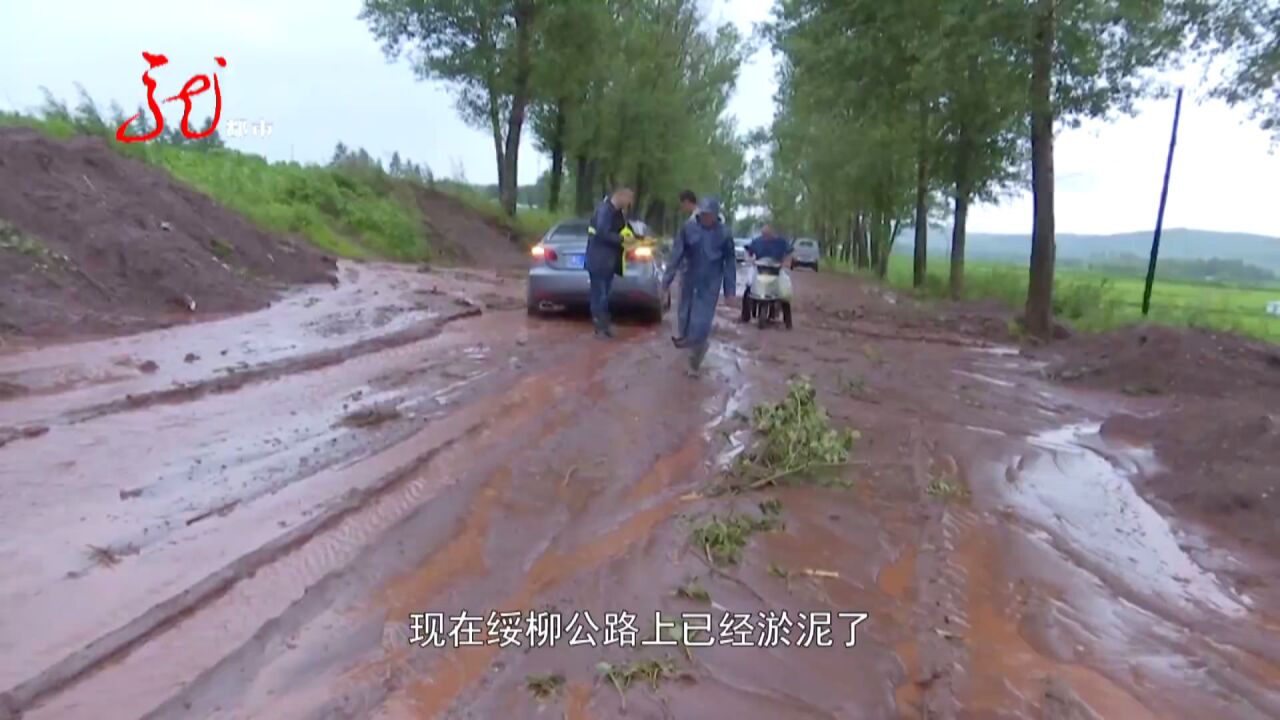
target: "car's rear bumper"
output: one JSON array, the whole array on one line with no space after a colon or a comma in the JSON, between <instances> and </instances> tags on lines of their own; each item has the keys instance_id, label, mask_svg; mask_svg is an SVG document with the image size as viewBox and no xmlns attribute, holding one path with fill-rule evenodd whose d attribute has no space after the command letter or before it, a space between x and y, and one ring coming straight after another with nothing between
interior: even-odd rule
<instances>
[{"instance_id":1,"label":"car's rear bumper","mask_svg":"<svg viewBox=\"0 0 1280 720\"><path fill-rule=\"evenodd\" d=\"M587 272L558 270L547 268L535 268L529 272L527 298L532 307L545 303L553 305L586 305L589 301L589 280ZM646 271L640 274L631 274L621 277L615 277L610 290L610 304L618 307L656 308L664 305L661 283L656 273Z\"/></svg>"}]
</instances>

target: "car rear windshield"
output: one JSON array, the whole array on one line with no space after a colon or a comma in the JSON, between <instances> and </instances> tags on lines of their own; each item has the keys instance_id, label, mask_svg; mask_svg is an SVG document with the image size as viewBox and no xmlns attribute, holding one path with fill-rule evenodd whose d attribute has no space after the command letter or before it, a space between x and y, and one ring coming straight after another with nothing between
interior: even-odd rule
<instances>
[{"instance_id":1,"label":"car rear windshield","mask_svg":"<svg viewBox=\"0 0 1280 720\"><path fill-rule=\"evenodd\" d=\"M816 246L816 242L811 240L802 240L797 241L796 245L799 247L811 248Z\"/></svg>"},{"instance_id":2,"label":"car rear windshield","mask_svg":"<svg viewBox=\"0 0 1280 720\"><path fill-rule=\"evenodd\" d=\"M588 222L576 222L574 223L565 223L555 228L548 239L548 242L557 243L586 242L587 238L587 234Z\"/></svg>"}]
</instances>

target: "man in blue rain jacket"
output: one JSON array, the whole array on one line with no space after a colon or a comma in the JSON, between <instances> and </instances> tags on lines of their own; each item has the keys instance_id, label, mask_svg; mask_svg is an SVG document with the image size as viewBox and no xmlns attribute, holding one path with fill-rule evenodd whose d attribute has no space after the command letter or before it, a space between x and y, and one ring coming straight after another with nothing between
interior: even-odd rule
<instances>
[{"instance_id":1,"label":"man in blue rain jacket","mask_svg":"<svg viewBox=\"0 0 1280 720\"><path fill-rule=\"evenodd\" d=\"M677 318L677 334L673 339L678 348L683 340L688 328L689 311L691 305L690 286L682 276L680 284L680 298L676 308ZM697 221L698 198L692 190L686 189L679 194L679 203L681 212L687 215L687 221Z\"/></svg>"},{"instance_id":2,"label":"man in blue rain jacket","mask_svg":"<svg viewBox=\"0 0 1280 720\"><path fill-rule=\"evenodd\" d=\"M677 233L672 244L672 254L663 279L664 288L669 288L678 271L684 269L684 282L689 285L689 314L685 337L675 340L677 347L690 349L689 364L690 374L696 374L706 354L716 306L722 289L726 300L733 300L736 289L736 263L732 237L720 219L720 207L716 200L708 198L699 202L697 219L688 220Z\"/></svg>"}]
</instances>

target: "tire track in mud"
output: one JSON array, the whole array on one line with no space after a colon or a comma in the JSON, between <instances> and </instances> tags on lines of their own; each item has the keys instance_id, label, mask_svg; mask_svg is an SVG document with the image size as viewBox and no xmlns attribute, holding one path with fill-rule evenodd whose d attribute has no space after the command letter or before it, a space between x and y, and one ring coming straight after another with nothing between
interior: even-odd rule
<instances>
[{"instance_id":1,"label":"tire track in mud","mask_svg":"<svg viewBox=\"0 0 1280 720\"><path fill-rule=\"evenodd\" d=\"M160 404L192 402L210 394L219 394L237 391L249 385L272 380L285 375L309 372L337 365L358 356L381 352L429 339L438 335L452 322L479 316L482 312L479 307L472 307L431 323L385 335L363 340L347 346L261 364L221 377L213 377L172 388L131 395L71 412L60 418L65 423L81 423L113 414Z\"/></svg>"},{"instance_id":2,"label":"tire track in mud","mask_svg":"<svg viewBox=\"0 0 1280 720\"><path fill-rule=\"evenodd\" d=\"M959 495L929 501L927 518L919 536L918 553L910 561L914 568L913 641L897 650L908 669L908 683L897 690L900 717L952 720L975 713L1008 713L1051 720L1106 717L1145 720L1156 718L1138 699L1089 666L1058 662L1042 653L1024 639L1020 626L1026 611L1027 597L1018 592L1019 586L1002 578L1004 562L994 541L990 515L972 507ZM922 497L935 494L940 473L954 482L958 467L955 460L915 431L911 437L913 477ZM969 483L959 482L965 498Z\"/></svg>"},{"instance_id":3,"label":"tire track in mud","mask_svg":"<svg viewBox=\"0 0 1280 720\"><path fill-rule=\"evenodd\" d=\"M898 689L900 710L914 705L923 718L957 718L972 712L1007 712L1050 720L1086 717L1150 719L1181 716L1257 718L1271 717L1279 699L1264 689L1276 675L1275 667L1238 649L1196 639L1196 631L1213 625L1166 619L1160 608L1142 609L1140 599L1108 582L1084 549L1071 546L1072 541L1031 525L1011 508L985 509L957 501L934 504L920 538L916 565L915 643L898 651L907 666L917 665L915 685ZM916 484L922 488L938 474L932 468L938 457L945 466L953 463L935 442L912 439ZM1009 484L1028 465L1025 455L1016 455L995 483ZM1071 468L1055 466L1066 483Z\"/></svg>"},{"instance_id":4,"label":"tire track in mud","mask_svg":"<svg viewBox=\"0 0 1280 720\"><path fill-rule=\"evenodd\" d=\"M315 519L209 579L207 584L150 611L147 616L20 687L10 695L24 708L94 670L100 663L124 656L123 661L105 669L102 679L89 677L87 685L106 685L110 674L133 660L126 655L145 641L144 654L158 658L183 652L183 637L203 635L191 627L209 604L216 603L240 580L265 576L270 566L302 551L325 535L351 533L343 529L380 500L405 492L405 484L415 482L414 477L433 474L444 458L478 450L478 436L494 436L489 442L501 442L509 432L531 425L537 416L548 419L525 444L537 445L542 439L563 429L572 419L570 410L541 407L554 397L568 403L570 409L584 400L565 390L573 386L573 378L590 376L586 369L599 366L606 358L595 347L552 373L527 377L514 389L467 406L456 413L480 419L453 434L446 442L350 498L332 513ZM214 677L223 667L234 666L242 653L260 644L275 631L265 626L250 641L205 672ZM349 571L343 566L315 582L298 602L314 605L316 595L326 583L339 582ZM385 527L390 518L363 529L366 547L374 543L376 527ZM282 609L272 622L276 625L293 623L291 606ZM423 499L404 502L400 515L417 513ZM74 700L53 697L61 704L41 707L74 707ZM188 687L196 688L203 682L203 676ZM84 695L78 688L72 688L71 695Z\"/></svg>"},{"instance_id":5,"label":"tire track in mud","mask_svg":"<svg viewBox=\"0 0 1280 720\"><path fill-rule=\"evenodd\" d=\"M583 570L599 566L645 540L654 526L668 518L680 500L673 484L687 479L687 466L704 458L701 432L687 433L669 453L658 453L635 482L589 482L590 468L570 479L570 494L585 497L567 505L559 504L565 486L564 473L533 471L504 493L514 459L527 469L545 454L567 463L574 454L574 441L592 421L582 413L601 410L601 403L616 408L620 392L639 390L627 380L637 363L595 344L584 361L594 369L607 363L614 378L602 387L599 374L575 373L581 378L563 383L566 405L511 425L514 436L485 454L483 446L472 447L487 459L473 469L491 468L474 483L458 484L456 492L470 496L463 505L442 501L449 509L435 509L450 529L437 546L429 544L422 560L381 581L381 572L364 581L370 590L351 600L349 609L334 612L348 625L374 613L387 635L372 656L326 682L331 691L312 697L323 709L294 707L289 717L367 716L377 708L409 703L414 717L425 717L421 702L447 707L488 667L483 648L478 658L468 647L432 663L432 655L407 645L408 614L461 592L485 599L485 609L527 609L533 598L559 586ZM212 678L192 688L194 708L210 710L225 694L216 690L225 684ZM628 508L632 511L596 522L587 507ZM440 693L424 700L418 698L422 677L433 677ZM497 558L525 569L514 577L485 562ZM495 527L488 520L495 503L501 503L503 524ZM156 717L179 717L188 706L171 703L172 713ZM634 498L636 486L653 492L649 498ZM269 715L284 717L283 710L273 703ZM633 449L624 444L611 446L624 454ZM229 677L237 671L234 662L224 669ZM291 683L289 694L308 692ZM625 422L617 428L627 433L633 422ZM635 347L642 362L650 353ZM493 603L493 597L508 597L507 603ZM364 560L361 567L380 564Z\"/></svg>"},{"instance_id":6,"label":"tire track in mud","mask_svg":"<svg viewBox=\"0 0 1280 720\"><path fill-rule=\"evenodd\" d=\"M71 684L96 668L118 658L172 626L176 622L214 600L265 565L297 549L317 535L333 527L347 516L360 510L372 500L403 482L434 457L463 439L459 436L421 455L409 465L384 477L378 483L351 491L335 503L329 504L322 513L282 534L176 595L152 607L131 622L95 640L82 649L0 695L0 701L6 701L19 710L28 709L43 698ZM468 427L470 431L479 430L485 423L481 422Z\"/></svg>"}]
</instances>

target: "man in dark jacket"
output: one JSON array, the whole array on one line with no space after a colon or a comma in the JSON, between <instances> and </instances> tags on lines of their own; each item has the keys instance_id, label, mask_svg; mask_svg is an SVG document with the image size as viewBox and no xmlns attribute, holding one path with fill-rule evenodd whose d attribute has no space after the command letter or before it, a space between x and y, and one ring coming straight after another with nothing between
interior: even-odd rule
<instances>
[{"instance_id":1,"label":"man in dark jacket","mask_svg":"<svg viewBox=\"0 0 1280 720\"><path fill-rule=\"evenodd\" d=\"M792 248L790 241L775 234L773 226L769 223L765 223L762 228L761 235L752 240L746 249L746 253L749 259L766 258L774 260L784 267L790 267ZM747 288L743 294L742 303L741 322L746 323L755 315L752 298L750 296L750 288L755 279L755 269L752 265L748 277ZM785 316L790 317L789 301L783 301Z\"/></svg>"},{"instance_id":2,"label":"man in dark jacket","mask_svg":"<svg viewBox=\"0 0 1280 720\"><path fill-rule=\"evenodd\" d=\"M622 274L623 244L630 232L627 226L625 213L633 201L633 192L628 188L623 187L617 189L596 208L588 228L588 241L585 263L590 283L590 309L597 338L614 338L609 311L609 295L614 276Z\"/></svg>"}]
</instances>

